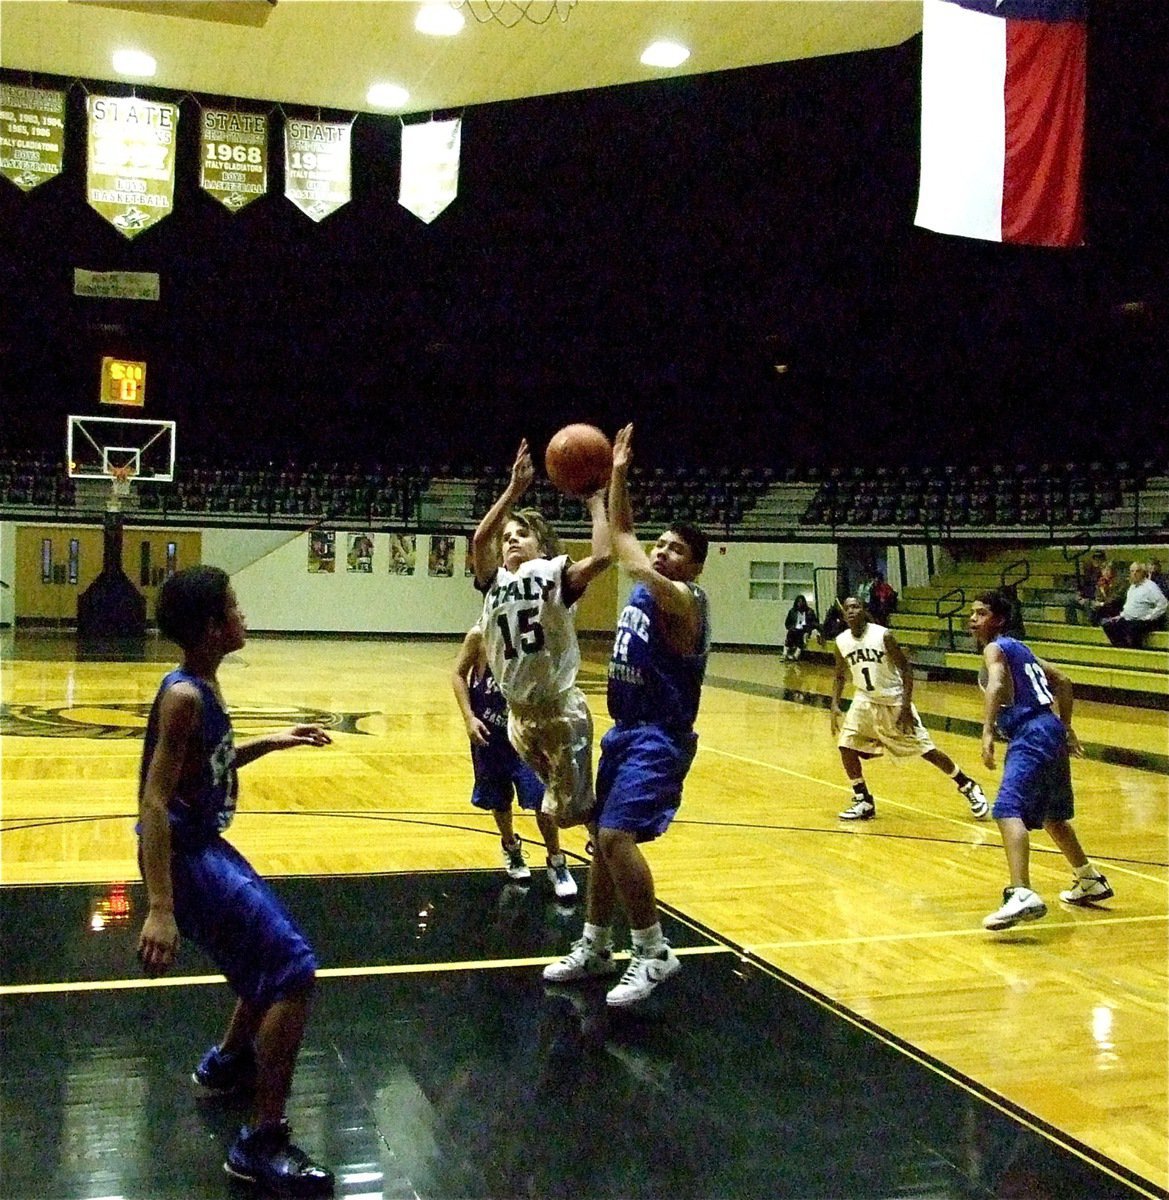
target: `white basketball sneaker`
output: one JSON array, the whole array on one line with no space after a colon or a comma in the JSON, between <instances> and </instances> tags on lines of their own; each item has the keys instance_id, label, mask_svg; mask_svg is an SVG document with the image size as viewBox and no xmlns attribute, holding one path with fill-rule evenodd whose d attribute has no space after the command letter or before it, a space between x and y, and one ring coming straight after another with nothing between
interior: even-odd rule
<instances>
[{"instance_id":1,"label":"white basketball sneaker","mask_svg":"<svg viewBox=\"0 0 1169 1200\"><path fill-rule=\"evenodd\" d=\"M984 928L997 931L1010 928L1021 922L1037 920L1046 916L1048 910L1039 895L1025 887L1007 887L1003 893L1003 905L983 920Z\"/></svg>"},{"instance_id":2,"label":"white basketball sneaker","mask_svg":"<svg viewBox=\"0 0 1169 1200\"><path fill-rule=\"evenodd\" d=\"M581 937L573 945L567 954L560 961L545 966L542 978L549 983L570 983L615 973L617 966L610 948L600 946L589 938Z\"/></svg>"},{"instance_id":3,"label":"white basketball sneaker","mask_svg":"<svg viewBox=\"0 0 1169 1200\"><path fill-rule=\"evenodd\" d=\"M526 861L522 846L522 840L516 835L511 843L502 843L503 863L509 879L514 880L526 880L530 878L531 872Z\"/></svg>"},{"instance_id":4,"label":"white basketball sneaker","mask_svg":"<svg viewBox=\"0 0 1169 1200\"><path fill-rule=\"evenodd\" d=\"M639 955L635 949L628 966L619 983L607 993L606 1002L611 1007L627 1007L644 1001L657 986L681 970L681 962L667 943L658 953L648 956Z\"/></svg>"},{"instance_id":5,"label":"white basketball sneaker","mask_svg":"<svg viewBox=\"0 0 1169 1200\"><path fill-rule=\"evenodd\" d=\"M1059 893L1060 900L1066 903L1076 905L1089 905L1113 898L1114 892L1104 875L1093 877L1074 879L1070 889Z\"/></svg>"},{"instance_id":6,"label":"white basketball sneaker","mask_svg":"<svg viewBox=\"0 0 1169 1200\"><path fill-rule=\"evenodd\" d=\"M578 895L578 887L567 866L565 855L561 853L554 856L548 856L546 860L548 877L553 886L555 896L560 900L570 900Z\"/></svg>"},{"instance_id":7,"label":"white basketball sneaker","mask_svg":"<svg viewBox=\"0 0 1169 1200\"><path fill-rule=\"evenodd\" d=\"M967 783L963 785L958 789L961 795L968 801L973 817L978 820L987 820L989 813L989 803L983 790L975 780L969 779Z\"/></svg>"}]
</instances>

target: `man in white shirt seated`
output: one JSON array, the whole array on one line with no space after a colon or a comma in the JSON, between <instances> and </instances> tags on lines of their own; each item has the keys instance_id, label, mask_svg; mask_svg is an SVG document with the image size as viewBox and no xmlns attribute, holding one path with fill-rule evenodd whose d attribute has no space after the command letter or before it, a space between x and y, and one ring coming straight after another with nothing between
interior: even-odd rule
<instances>
[{"instance_id":1,"label":"man in white shirt seated","mask_svg":"<svg viewBox=\"0 0 1169 1200\"><path fill-rule=\"evenodd\" d=\"M1160 626L1169 607L1169 600L1149 577L1146 565L1139 562L1132 562L1129 571L1130 583L1120 615L1102 620L1101 626L1112 645L1124 647L1140 647L1151 630Z\"/></svg>"}]
</instances>

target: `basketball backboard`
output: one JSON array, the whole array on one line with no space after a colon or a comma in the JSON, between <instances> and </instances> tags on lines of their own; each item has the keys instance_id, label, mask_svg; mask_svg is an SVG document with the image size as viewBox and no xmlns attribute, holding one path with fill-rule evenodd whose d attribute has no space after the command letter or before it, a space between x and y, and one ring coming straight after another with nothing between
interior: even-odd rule
<instances>
[{"instance_id":1,"label":"basketball backboard","mask_svg":"<svg viewBox=\"0 0 1169 1200\"><path fill-rule=\"evenodd\" d=\"M174 478L176 425L175 421L70 415L68 419L66 457L68 475L74 479L107 480L125 474L137 481L171 482Z\"/></svg>"}]
</instances>

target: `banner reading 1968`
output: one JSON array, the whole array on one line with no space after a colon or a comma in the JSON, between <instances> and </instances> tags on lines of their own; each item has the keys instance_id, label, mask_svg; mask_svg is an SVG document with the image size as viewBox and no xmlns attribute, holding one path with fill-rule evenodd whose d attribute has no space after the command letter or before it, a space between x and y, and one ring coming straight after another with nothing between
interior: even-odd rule
<instances>
[{"instance_id":1,"label":"banner reading 1968","mask_svg":"<svg viewBox=\"0 0 1169 1200\"><path fill-rule=\"evenodd\" d=\"M203 189L233 212L237 212L253 200L267 193L268 137L267 117L263 114L207 109L202 113L200 182Z\"/></svg>"},{"instance_id":2,"label":"banner reading 1968","mask_svg":"<svg viewBox=\"0 0 1169 1200\"><path fill-rule=\"evenodd\" d=\"M285 193L288 199L315 221L319 221L350 201L350 125L299 120L287 120L285 127Z\"/></svg>"},{"instance_id":3,"label":"banner reading 1968","mask_svg":"<svg viewBox=\"0 0 1169 1200\"><path fill-rule=\"evenodd\" d=\"M171 214L173 204L176 136L179 113L177 105L132 98L111 98L89 95L87 102L89 120L87 198L90 205L129 239Z\"/></svg>"},{"instance_id":4,"label":"banner reading 1968","mask_svg":"<svg viewBox=\"0 0 1169 1200\"><path fill-rule=\"evenodd\" d=\"M65 93L3 84L0 88L0 173L25 192L61 173L63 168Z\"/></svg>"}]
</instances>

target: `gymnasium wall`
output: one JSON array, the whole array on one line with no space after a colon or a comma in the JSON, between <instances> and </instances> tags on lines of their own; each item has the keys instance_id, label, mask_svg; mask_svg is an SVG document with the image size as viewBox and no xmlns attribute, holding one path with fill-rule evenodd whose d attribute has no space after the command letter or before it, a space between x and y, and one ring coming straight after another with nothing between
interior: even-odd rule
<instances>
[{"instance_id":1,"label":"gymnasium wall","mask_svg":"<svg viewBox=\"0 0 1169 1200\"><path fill-rule=\"evenodd\" d=\"M346 570L346 533L337 532L335 572L308 572L309 534L299 533L272 547L272 532L234 529L208 529L203 531L203 562L228 569L251 631L284 631L461 634L475 621L482 601L463 571L466 538L456 538L452 577L428 576L429 539L423 534L417 538L415 573L409 576L389 574L389 533L374 533L373 572L366 574Z\"/></svg>"},{"instance_id":2,"label":"gymnasium wall","mask_svg":"<svg viewBox=\"0 0 1169 1200\"><path fill-rule=\"evenodd\" d=\"M388 534L374 534L373 575L346 572L340 532L335 574L307 574L308 534L300 534L274 549L264 549L271 533L210 528L203 533L203 560L232 571L235 588L252 630L460 634L479 616L480 597L462 571L467 539L457 537L452 578L427 576L428 538L419 535L415 576L389 575ZM782 642L783 621L796 588L812 595L813 568L835 568L837 554L835 544L712 543L701 582L710 596L716 642L771 646ZM579 607L577 623L579 631L612 631L630 585L627 579L611 573L596 581ZM566 550L576 558L588 551L585 543L565 542Z\"/></svg>"},{"instance_id":3,"label":"gymnasium wall","mask_svg":"<svg viewBox=\"0 0 1169 1200\"><path fill-rule=\"evenodd\" d=\"M389 534L375 532L371 574L346 570L346 530L337 531L335 572L308 572L309 534L233 528L210 528L199 531L170 530L167 536L181 540L180 566L190 565L198 553L204 563L221 566L230 573L251 630L259 632L350 632L461 635L479 615L480 597L463 573L467 538L456 536L451 577L428 575L429 537L417 536L415 575L394 575L389 572ZM711 543L701 582L710 596L715 640L719 643L768 646L782 643L783 620L796 590L812 596L815 568L835 568L838 553L834 544ZM595 581L578 609L578 630L610 633L629 590L629 579L614 571ZM0 613L35 616L35 606L16 590L0 592ZM0 522L0 556L5 564L13 562L17 525ZM565 549L576 558L588 552L585 542L565 542ZM127 530L127 542L136 546L146 531ZM41 526L21 526L25 539L40 535ZM821 588L831 587L832 574L821 575Z\"/></svg>"},{"instance_id":4,"label":"gymnasium wall","mask_svg":"<svg viewBox=\"0 0 1169 1200\"><path fill-rule=\"evenodd\" d=\"M13 624L15 612L15 525L10 522L0 522L0 580L9 585L9 588L0 588L0 626L7 626Z\"/></svg>"}]
</instances>

